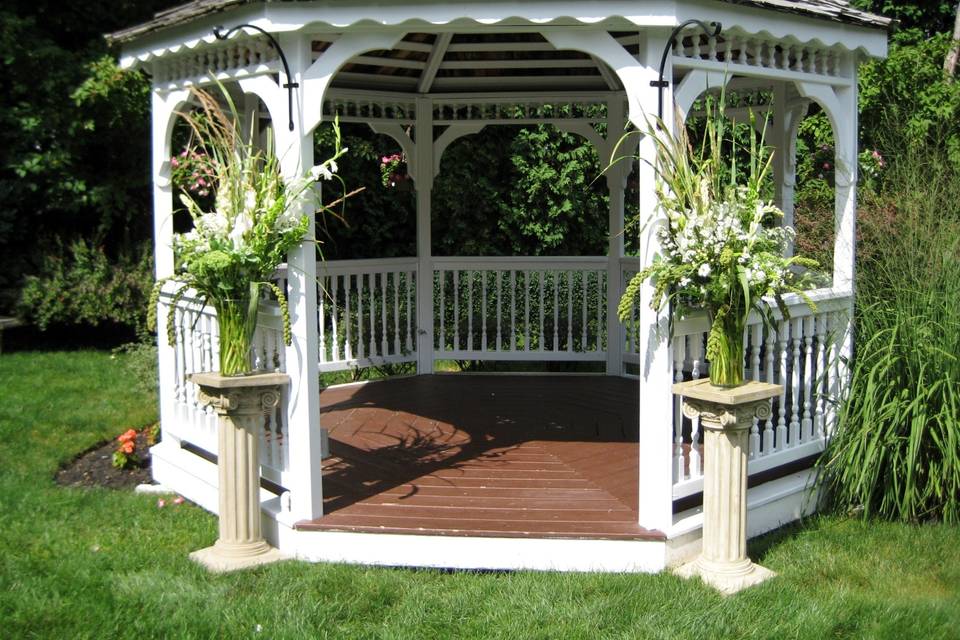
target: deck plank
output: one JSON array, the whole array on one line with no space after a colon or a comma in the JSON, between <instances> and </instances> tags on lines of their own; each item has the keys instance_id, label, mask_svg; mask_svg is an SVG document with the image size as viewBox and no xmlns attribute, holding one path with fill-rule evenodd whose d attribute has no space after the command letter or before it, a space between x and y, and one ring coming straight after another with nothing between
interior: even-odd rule
<instances>
[{"instance_id":1,"label":"deck plank","mask_svg":"<svg viewBox=\"0 0 960 640\"><path fill-rule=\"evenodd\" d=\"M638 410L636 382L597 376L447 376L435 375L324 389L321 395L322 424L330 431L331 455L323 464L326 516L297 524L301 529L416 534L623 539L662 539L662 534L645 530L637 524L638 465L637 444Z\"/></svg>"}]
</instances>

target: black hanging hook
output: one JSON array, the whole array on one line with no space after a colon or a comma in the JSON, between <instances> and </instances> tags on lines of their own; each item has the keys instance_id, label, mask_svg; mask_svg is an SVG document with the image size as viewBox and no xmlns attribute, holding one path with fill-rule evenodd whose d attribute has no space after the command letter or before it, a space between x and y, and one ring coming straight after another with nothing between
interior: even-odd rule
<instances>
[{"instance_id":1,"label":"black hanging hook","mask_svg":"<svg viewBox=\"0 0 960 640\"><path fill-rule=\"evenodd\" d=\"M663 116L663 90L670 85L668 81L664 80L664 70L667 57L675 44L676 39L680 32L686 27L692 25L696 25L700 27L707 36L714 37L718 36L721 32L722 26L720 22L716 21L711 22L709 27L703 21L696 19L690 19L685 21L673 29L663 51L659 68L659 79L655 81L651 81L650 85L658 88L659 92L658 101L658 117L662 122Z\"/></svg>"},{"instance_id":2,"label":"black hanging hook","mask_svg":"<svg viewBox=\"0 0 960 640\"><path fill-rule=\"evenodd\" d=\"M214 27L213 34L217 40L225 40L238 31L245 28L256 30L265 36L279 55L287 81L282 86L288 90L288 106L289 130L293 131L295 127L293 117L293 89L299 87L299 83L295 82L291 82L291 76L288 63L284 53L279 44L272 34L255 25L249 24L241 24L225 31L222 25Z\"/></svg>"}]
</instances>

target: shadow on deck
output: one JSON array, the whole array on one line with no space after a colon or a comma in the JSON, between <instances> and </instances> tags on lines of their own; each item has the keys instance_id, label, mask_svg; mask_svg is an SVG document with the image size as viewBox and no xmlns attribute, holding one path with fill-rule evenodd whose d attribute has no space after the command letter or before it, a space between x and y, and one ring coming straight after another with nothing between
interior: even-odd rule
<instances>
[{"instance_id":1,"label":"shadow on deck","mask_svg":"<svg viewBox=\"0 0 960 640\"><path fill-rule=\"evenodd\" d=\"M663 539L662 534L638 526L638 387L635 381L603 376L512 376L432 375L326 389L321 392L322 425L329 430L331 457L323 462L324 518L297 523L298 529L471 536L624 539Z\"/></svg>"}]
</instances>

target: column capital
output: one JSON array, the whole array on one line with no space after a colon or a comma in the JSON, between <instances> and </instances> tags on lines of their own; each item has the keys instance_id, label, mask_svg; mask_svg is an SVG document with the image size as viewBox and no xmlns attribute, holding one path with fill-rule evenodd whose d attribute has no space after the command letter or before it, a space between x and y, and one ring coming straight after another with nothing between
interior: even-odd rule
<instances>
[{"instance_id":1,"label":"column capital","mask_svg":"<svg viewBox=\"0 0 960 640\"><path fill-rule=\"evenodd\" d=\"M220 415L253 415L262 414L278 406L283 386L289 384L290 377L285 374L272 372L242 376L224 376L214 373L195 373L188 378L199 386L198 400L203 405L209 405Z\"/></svg>"}]
</instances>

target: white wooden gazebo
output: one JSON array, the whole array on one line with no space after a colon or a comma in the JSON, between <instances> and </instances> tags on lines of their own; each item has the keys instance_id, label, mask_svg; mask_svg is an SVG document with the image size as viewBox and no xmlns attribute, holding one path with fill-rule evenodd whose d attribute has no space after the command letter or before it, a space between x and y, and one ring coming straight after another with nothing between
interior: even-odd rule
<instances>
[{"instance_id":1,"label":"white wooden gazebo","mask_svg":"<svg viewBox=\"0 0 960 640\"><path fill-rule=\"evenodd\" d=\"M431 188L444 150L454 141L492 126L548 124L579 135L595 146L604 164L628 122L644 128L646 116L657 114L660 57L665 54L664 116L685 115L704 91L759 94L772 114L776 199L792 224L796 125L813 101L829 116L836 142L836 231L831 286L813 292L815 312L796 299L775 334L765 336L758 322L748 327L747 374L786 385L769 421L754 423L750 440L750 534L772 529L812 508L810 459L823 449L852 348L858 63L885 54L888 19L855 10L842 0L708 0L571 2L567 0L378 2L197 0L157 15L154 20L107 36L122 47L122 66L145 70L152 77L154 207L157 277L172 275L173 198L169 163L175 112L190 99L189 88L219 81L237 93L266 136L272 134L285 174L297 176L313 165L313 131L335 115L393 137L406 153L417 202L417 256L320 263L310 242L290 254L285 279L293 324L293 345L283 347L276 310L264 300L257 347L260 364L285 371L293 381L278 410L265 420L261 442L262 512L267 539L285 553L305 559L448 567L590 569L655 572L696 550L702 519L697 498L703 487L698 425L682 418L670 389L672 382L704 376L704 318L681 318L671 342L655 338L667 323L642 302L625 327L616 319L616 305L627 279L658 252L651 224L642 231L639 258L623 256L624 190L630 163L608 172L610 237L607 255L554 258L435 257L431 255ZM594 393L596 380L581 385L559 377L564 403L585 388L580 406L626 398L639 418L622 447L636 471L609 482L613 495L627 482L631 501L617 534L570 520L566 511L526 529L437 525L443 518L425 515L418 526L389 525L398 501L382 500L353 521L333 509L325 480L346 458L322 397L344 402L346 397L321 395L320 372L388 362L416 361L418 376L432 375L437 359L602 362L606 379L631 391L618 397ZM200 407L186 374L216 367L216 324L211 312L185 297L175 313L177 346L159 345L162 442L152 451L155 479L216 512L215 416ZM639 140L640 218L656 215L650 142ZM392 398L398 404L419 393L463 394L463 412L481 400L466 397L482 386L467 379L457 388L410 383ZM526 518L538 512L531 484L511 497L509 483L497 488L499 504L520 504ZM671 31L691 18L723 25L718 36L691 24L670 43ZM213 31L247 24L274 35L285 60L260 31L247 27L220 41ZM450 513L439 489L416 513ZM544 376L528 404L549 403L550 378ZM529 468L541 457L515 455L511 468ZM378 394L366 392L357 408L376 409ZM590 443L564 442L565 451L589 450ZM588 480L603 487L602 461ZM447 477L440 463L431 468L434 477ZM522 419L498 416L522 429Z\"/></svg>"}]
</instances>

